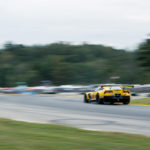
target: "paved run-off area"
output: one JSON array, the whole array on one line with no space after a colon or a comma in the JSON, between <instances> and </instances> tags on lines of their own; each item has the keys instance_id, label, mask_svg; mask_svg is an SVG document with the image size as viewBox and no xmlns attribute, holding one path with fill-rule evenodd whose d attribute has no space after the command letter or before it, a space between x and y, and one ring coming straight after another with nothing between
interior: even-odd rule
<instances>
[{"instance_id":1,"label":"paved run-off area","mask_svg":"<svg viewBox=\"0 0 150 150\"><path fill-rule=\"evenodd\" d=\"M87 104L83 103L83 95L57 95L45 96L13 95L0 95L0 117L5 118L13 119L23 121L60 124L77 127L85 129L93 130L110 131L115 131L122 132L135 133L150 136L150 106L121 105L107 105Z\"/></svg>"}]
</instances>

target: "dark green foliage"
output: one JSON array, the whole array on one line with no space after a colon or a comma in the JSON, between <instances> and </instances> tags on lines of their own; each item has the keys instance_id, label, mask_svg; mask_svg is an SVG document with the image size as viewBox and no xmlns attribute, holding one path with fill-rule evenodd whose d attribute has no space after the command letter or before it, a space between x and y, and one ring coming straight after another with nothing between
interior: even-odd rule
<instances>
[{"instance_id":1,"label":"dark green foliage","mask_svg":"<svg viewBox=\"0 0 150 150\"><path fill-rule=\"evenodd\" d=\"M110 47L106 47L102 45L90 45L86 44L77 46L64 43L54 43L49 45L41 46L31 46L31 47L9 43L8 42L0 52L0 86L15 86L17 82L26 82L30 85L37 85L43 80L51 80L53 84L59 85L60 84L80 84L103 83L113 82L122 83L136 83L140 82L144 83L144 80L141 81L141 77L145 75L141 71L137 66L135 62L135 53L122 50L117 50ZM111 76L120 76L120 78L116 81L110 79Z\"/></svg>"},{"instance_id":2,"label":"dark green foliage","mask_svg":"<svg viewBox=\"0 0 150 150\"><path fill-rule=\"evenodd\" d=\"M147 39L139 45L139 46L135 53L136 53L136 57L138 64L139 68L140 67L144 74L144 78L143 80L147 83L149 83L150 81L150 38Z\"/></svg>"},{"instance_id":3,"label":"dark green foliage","mask_svg":"<svg viewBox=\"0 0 150 150\"><path fill-rule=\"evenodd\" d=\"M145 68L150 69L150 39L145 40L143 43L141 43L137 51L137 57L138 55L137 59L139 60L140 64L142 67L147 67Z\"/></svg>"}]
</instances>

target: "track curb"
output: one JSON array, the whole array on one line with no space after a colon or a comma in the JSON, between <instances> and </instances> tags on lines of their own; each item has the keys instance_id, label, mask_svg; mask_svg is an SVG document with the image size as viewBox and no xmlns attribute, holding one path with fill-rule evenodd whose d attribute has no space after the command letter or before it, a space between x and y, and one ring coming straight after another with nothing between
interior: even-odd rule
<instances>
[{"instance_id":1,"label":"track curb","mask_svg":"<svg viewBox=\"0 0 150 150\"><path fill-rule=\"evenodd\" d=\"M131 105L144 106L150 106L150 104L129 104Z\"/></svg>"}]
</instances>

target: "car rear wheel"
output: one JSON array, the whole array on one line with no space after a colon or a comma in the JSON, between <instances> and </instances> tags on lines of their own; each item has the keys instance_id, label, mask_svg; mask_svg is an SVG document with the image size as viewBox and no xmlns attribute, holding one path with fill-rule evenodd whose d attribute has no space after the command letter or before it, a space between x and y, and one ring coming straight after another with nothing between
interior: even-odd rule
<instances>
[{"instance_id":1,"label":"car rear wheel","mask_svg":"<svg viewBox=\"0 0 150 150\"><path fill-rule=\"evenodd\" d=\"M103 99L100 98L98 93L96 97L96 102L99 104L103 104L104 102L103 103Z\"/></svg>"},{"instance_id":2,"label":"car rear wheel","mask_svg":"<svg viewBox=\"0 0 150 150\"><path fill-rule=\"evenodd\" d=\"M124 100L123 103L124 105L128 105L130 103L130 99L126 100Z\"/></svg>"},{"instance_id":3,"label":"car rear wheel","mask_svg":"<svg viewBox=\"0 0 150 150\"><path fill-rule=\"evenodd\" d=\"M114 103L113 99L111 102L110 100L110 105L113 105Z\"/></svg>"},{"instance_id":4,"label":"car rear wheel","mask_svg":"<svg viewBox=\"0 0 150 150\"><path fill-rule=\"evenodd\" d=\"M112 101L104 98L103 103L103 104L108 105L113 105L115 103Z\"/></svg>"},{"instance_id":5,"label":"car rear wheel","mask_svg":"<svg viewBox=\"0 0 150 150\"><path fill-rule=\"evenodd\" d=\"M87 99L87 95L85 93L84 98L84 103L89 103L89 101Z\"/></svg>"}]
</instances>

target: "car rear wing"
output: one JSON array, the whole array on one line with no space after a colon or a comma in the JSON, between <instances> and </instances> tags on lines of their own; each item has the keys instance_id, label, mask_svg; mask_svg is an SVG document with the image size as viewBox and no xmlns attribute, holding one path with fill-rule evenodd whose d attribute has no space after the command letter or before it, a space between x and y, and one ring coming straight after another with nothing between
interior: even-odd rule
<instances>
[{"instance_id":1,"label":"car rear wing","mask_svg":"<svg viewBox=\"0 0 150 150\"><path fill-rule=\"evenodd\" d=\"M134 85L123 85L120 87L127 87L134 88Z\"/></svg>"},{"instance_id":2,"label":"car rear wing","mask_svg":"<svg viewBox=\"0 0 150 150\"><path fill-rule=\"evenodd\" d=\"M101 85L101 88L106 87L116 87L129 88L134 88L134 85L117 85L113 84L115 85Z\"/></svg>"}]
</instances>

